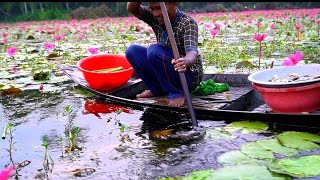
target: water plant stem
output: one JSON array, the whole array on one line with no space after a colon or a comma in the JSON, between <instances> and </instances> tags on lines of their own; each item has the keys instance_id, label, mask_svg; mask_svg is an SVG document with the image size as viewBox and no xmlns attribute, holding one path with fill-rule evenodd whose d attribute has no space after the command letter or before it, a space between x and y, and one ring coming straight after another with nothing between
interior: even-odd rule
<instances>
[{"instance_id":1,"label":"water plant stem","mask_svg":"<svg viewBox=\"0 0 320 180\"><path fill-rule=\"evenodd\" d=\"M9 128L9 150L8 148L9 156L10 160L13 165L15 164L13 160L13 158L12 154L14 149L13 146L14 142L13 144L13 137L14 139L13 132L14 130L12 129L13 125L14 124L9 123L9 125L7 125Z\"/></svg>"},{"instance_id":2,"label":"water plant stem","mask_svg":"<svg viewBox=\"0 0 320 180\"><path fill-rule=\"evenodd\" d=\"M259 60L258 65L260 71L260 67L262 52L262 43L260 40L259 45Z\"/></svg>"}]
</instances>

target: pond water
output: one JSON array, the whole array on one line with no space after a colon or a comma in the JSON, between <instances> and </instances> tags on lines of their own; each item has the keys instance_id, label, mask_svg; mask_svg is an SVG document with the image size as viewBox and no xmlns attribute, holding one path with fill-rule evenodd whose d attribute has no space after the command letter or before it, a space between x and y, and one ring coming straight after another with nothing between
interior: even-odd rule
<instances>
[{"instance_id":1,"label":"pond water","mask_svg":"<svg viewBox=\"0 0 320 180\"><path fill-rule=\"evenodd\" d=\"M243 133L239 131L227 131L231 122L198 119L199 125L206 134L197 138L187 139L172 138L174 134L180 131L191 132L192 123L184 115L168 112L157 111L141 107L126 107L86 94L67 77L60 75L54 65L75 65L78 60L92 54L88 52L88 47L97 47L101 53L123 54L125 49L132 43L144 45L156 42L154 33L146 36L148 27L145 23L142 31L135 28L142 22L130 18L102 19L79 21L54 21L6 24L2 25L1 34L8 40L1 42L0 63L0 87L11 85L23 92L17 96L0 94L0 130L11 122L13 133L7 132L6 138L0 140L0 170L11 164L19 165L15 177L19 179L107 179L124 180L157 179L165 177L183 177L195 171L212 169L217 170L225 165L217 161L222 154L240 149L243 145L252 141L274 138L285 131L300 131L319 134L319 129L303 127L280 127L269 124L268 129L254 133ZM278 16L271 18L264 17L260 30L256 24L261 17L255 12L250 15L243 13L240 21L234 19L232 12L218 18L215 14L196 15L200 30L199 39L199 49L203 53L205 73L251 73L259 70L253 66L259 62L258 51L258 43L253 37L257 32L269 34L262 44L262 69L281 66L284 59L297 51L302 51L306 57L297 64L319 63L319 26L314 19L308 19L304 11L292 10L294 11L278 11L288 17L279 22ZM204 27L205 22L213 25L212 19L224 25L218 35L214 37L210 34L210 30ZM32 71L43 73L50 71L50 79L43 81L34 81ZM300 41L296 36L296 19L303 24L305 35ZM319 141L315 141L313 150L295 155L320 154ZM12 57L8 56L7 48L16 46L17 52ZM69 140L71 136L77 148L70 152ZM277 28L273 30L268 27L275 21ZM45 47L45 42L52 43L53 49ZM66 107L72 107L72 114L66 113ZM305 10L315 15L320 11ZM63 37L60 42L54 37L59 35ZM308 179L320 179L319 175ZM253 18L246 26L248 18ZM87 38L79 37L80 33ZM256 172L251 169L247 172Z\"/></svg>"},{"instance_id":2,"label":"pond water","mask_svg":"<svg viewBox=\"0 0 320 180\"><path fill-rule=\"evenodd\" d=\"M268 130L261 133L252 133L246 134L236 133L236 138L216 138L206 135L191 140L168 138L167 134L156 133L156 131L174 129L172 131L191 130L192 124L184 115L158 111L146 108L134 109L130 107L126 107L91 96L85 96L80 87L75 85L67 87L63 91L49 92L41 92L37 90L25 91L17 97L5 96L0 96L0 127L4 127L9 122L13 124L13 148L10 153L9 135L4 139L0 140L0 168L13 163L17 164L27 160L31 163L19 169L16 178L21 179L79 179L81 174L82 179L115 179L119 180L134 179L157 179L163 177L181 177L198 170L215 169L222 167L217 161L217 157L226 152L239 149L242 144L252 141L271 138L285 130L289 131L294 129L289 127L285 128L275 128L270 126ZM74 107L71 116L73 120L73 127L79 127L80 131L75 141L80 148L70 152L65 151L68 146L68 138L64 132L68 132L68 115L65 109L68 105ZM224 121L202 120L198 119L200 128L206 129L224 127L228 124ZM43 162L46 151L42 145L44 136L48 137L48 151L54 164ZM316 149L308 154L320 154L320 149ZM303 129L312 133L318 133L319 129L313 130ZM320 178L318 175L312 179Z\"/></svg>"}]
</instances>

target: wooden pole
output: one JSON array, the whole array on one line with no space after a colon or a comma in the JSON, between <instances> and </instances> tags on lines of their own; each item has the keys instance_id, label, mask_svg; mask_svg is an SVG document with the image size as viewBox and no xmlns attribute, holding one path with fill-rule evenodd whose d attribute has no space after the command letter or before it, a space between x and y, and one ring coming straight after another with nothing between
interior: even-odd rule
<instances>
[{"instance_id":1,"label":"wooden pole","mask_svg":"<svg viewBox=\"0 0 320 180\"><path fill-rule=\"evenodd\" d=\"M172 50L173 50L174 58L177 59L180 57L176 43L173 33L172 27L171 24L167 11L166 7L164 2L160 2L161 9L165 24L168 35L170 42ZM188 87L184 72L179 72L180 79L186 99L189 112L193 125L193 127L198 127L198 123L197 122L192 104Z\"/></svg>"}]
</instances>

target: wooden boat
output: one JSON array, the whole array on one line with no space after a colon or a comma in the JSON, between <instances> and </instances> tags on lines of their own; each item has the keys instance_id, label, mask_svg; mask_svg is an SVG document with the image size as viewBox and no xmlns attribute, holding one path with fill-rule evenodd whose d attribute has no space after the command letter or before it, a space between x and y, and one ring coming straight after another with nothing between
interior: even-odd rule
<instances>
[{"instance_id":1,"label":"wooden boat","mask_svg":"<svg viewBox=\"0 0 320 180\"><path fill-rule=\"evenodd\" d=\"M250 81L248 81L248 74L204 74L203 80L213 79L216 83L226 83L231 86L229 91L222 93L216 93L212 95L202 96L195 96L191 98L194 110L197 118L206 119L212 119L230 121L248 120L253 121L259 121L281 125L304 126L320 128L320 110L312 113L297 113L293 114L281 113L275 113L271 111L262 99L259 93L252 88ZM115 90L109 91L103 91L90 88L80 71L75 66L58 66L62 71L76 83L87 90L107 99L124 105L146 107L166 111L171 111L188 114L188 109L186 106L178 107L174 107L168 106L165 98L161 97L143 98L137 99L135 95L147 89L145 85L140 78L133 75L127 84Z\"/></svg>"}]
</instances>

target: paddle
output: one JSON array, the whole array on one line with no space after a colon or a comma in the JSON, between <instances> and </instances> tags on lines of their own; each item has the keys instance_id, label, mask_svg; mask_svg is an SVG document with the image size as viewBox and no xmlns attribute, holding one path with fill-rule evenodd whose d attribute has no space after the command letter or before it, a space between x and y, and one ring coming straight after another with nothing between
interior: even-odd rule
<instances>
[{"instance_id":1,"label":"paddle","mask_svg":"<svg viewBox=\"0 0 320 180\"><path fill-rule=\"evenodd\" d=\"M166 7L164 2L160 2L160 5L166 28L170 42L172 50L173 50L174 58L177 59L180 57L176 43L173 33L172 27L170 22ZM195 115L191 100L187 83L185 76L186 75L182 72L179 72L179 75L180 79L183 89L186 99L189 112L193 125L193 127L198 127L198 124Z\"/></svg>"}]
</instances>

